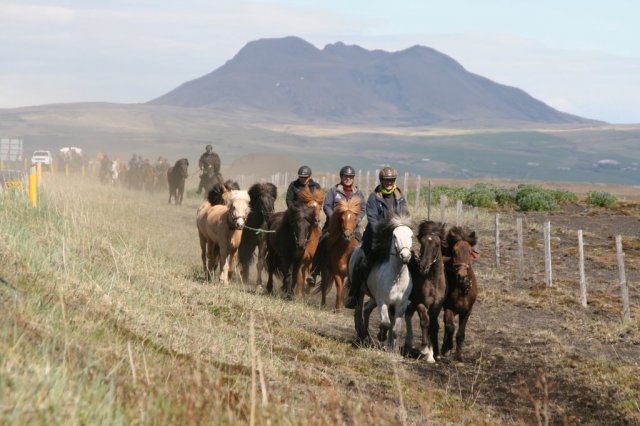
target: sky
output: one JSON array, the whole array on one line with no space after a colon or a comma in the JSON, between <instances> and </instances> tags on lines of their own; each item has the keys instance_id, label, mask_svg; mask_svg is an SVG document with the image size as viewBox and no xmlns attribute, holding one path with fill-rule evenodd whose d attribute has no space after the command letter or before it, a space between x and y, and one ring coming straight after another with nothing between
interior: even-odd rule
<instances>
[{"instance_id":1,"label":"sky","mask_svg":"<svg viewBox=\"0 0 640 426\"><path fill-rule=\"evenodd\" d=\"M296 35L320 48L339 41L372 49L392 51L402 50L417 44L434 48L452 57L468 70L502 84L518 87L556 109L589 118L615 123L640 123L640 0L593 1L589 0L481 0L322 0L180 0L0 0L0 108L74 102L141 103L157 97L185 82L206 74L221 66L251 40Z\"/></svg>"}]
</instances>

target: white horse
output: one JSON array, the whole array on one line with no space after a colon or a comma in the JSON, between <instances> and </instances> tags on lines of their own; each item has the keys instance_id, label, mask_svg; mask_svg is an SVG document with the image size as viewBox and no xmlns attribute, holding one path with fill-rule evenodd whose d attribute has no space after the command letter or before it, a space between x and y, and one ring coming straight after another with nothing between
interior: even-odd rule
<instances>
[{"instance_id":1,"label":"white horse","mask_svg":"<svg viewBox=\"0 0 640 426\"><path fill-rule=\"evenodd\" d=\"M119 166L118 162L114 160L112 163L110 168L111 184L115 186L118 181L119 173Z\"/></svg>"},{"instance_id":2,"label":"white horse","mask_svg":"<svg viewBox=\"0 0 640 426\"><path fill-rule=\"evenodd\" d=\"M396 351L396 341L408 303L408 299L412 288L412 281L408 266L412 253L411 249L413 232L410 217L394 215L378 224L374 234L372 250L368 259L370 263L370 271L367 278L366 285L362 285L362 290L371 297L364 306L364 293L359 291L355 313L355 325L358 336L361 341L372 341L369 332L369 317L374 307L379 306L380 327L378 338L381 343L387 340L387 349ZM349 260L349 279L352 285L357 285L358 280L353 275L365 254L359 246L354 251ZM391 330L388 340L386 334Z\"/></svg>"}]
</instances>

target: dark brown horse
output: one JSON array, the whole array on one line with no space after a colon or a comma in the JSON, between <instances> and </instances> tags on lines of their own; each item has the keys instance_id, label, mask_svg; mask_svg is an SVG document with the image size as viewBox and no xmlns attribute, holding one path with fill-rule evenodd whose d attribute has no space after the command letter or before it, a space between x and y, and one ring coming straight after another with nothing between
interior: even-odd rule
<instances>
[{"instance_id":1,"label":"dark brown horse","mask_svg":"<svg viewBox=\"0 0 640 426\"><path fill-rule=\"evenodd\" d=\"M173 196L176 205L182 204L185 182L188 176L187 170L189 163L185 157L175 162L174 166L173 166L168 169L167 174L169 189L169 199L168 203L171 204L171 200Z\"/></svg>"},{"instance_id":2,"label":"dark brown horse","mask_svg":"<svg viewBox=\"0 0 640 426\"><path fill-rule=\"evenodd\" d=\"M248 191L250 198L250 212L244 228L267 229L267 219L274 213L274 205L277 198L277 187L271 183L256 183L250 187ZM249 276L249 269L254 260L254 253L256 248L258 248L257 263L257 274L256 285L262 286L262 271L266 253L267 241L266 234L249 229L245 229L242 235L242 239L239 250L239 262L241 266L243 282L248 282Z\"/></svg>"},{"instance_id":3,"label":"dark brown horse","mask_svg":"<svg viewBox=\"0 0 640 426\"><path fill-rule=\"evenodd\" d=\"M357 227L357 219L361 209L361 200L357 197L352 197L349 201L341 199L331 216L329 223L327 244L326 248L328 255L328 268L322 272L322 284L319 290L322 292L321 306L326 305L326 295L330 289L333 282L336 284L336 300L335 309L342 309L344 306L343 295L343 289L344 283L348 274L348 254L360 243L355 237L355 231Z\"/></svg>"},{"instance_id":4,"label":"dark brown horse","mask_svg":"<svg viewBox=\"0 0 640 426\"><path fill-rule=\"evenodd\" d=\"M413 257L409 264L413 284L412 291L409 297L410 304L405 314L406 329L405 342L405 350L412 348L413 333L412 322L413 314L417 311L419 315L421 330L421 354L427 357L427 363L434 363L439 354L438 343L438 334L439 328L438 319L444 300L446 289L446 285L442 252L442 246L445 236L445 228L444 224L426 220L420 223L418 231L418 239L420 243L419 257Z\"/></svg>"},{"instance_id":5,"label":"dark brown horse","mask_svg":"<svg viewBox=\"0 0 640 426\"><path fill-rule=\"evenodd\" d=\"M225 205L227 202L228 193L232 190L239 190L240 188L238 183L229 179L229 180L217 182L206 192L207 201L212 205Z\"/></svg>"},{"instance_id":6,"label":"dark brown horse","mask_svg":"<svg viewBox=\"0 0 640 426\"><path fill-rule=\"evenodd\" d=\"M268 229L276 232L268 234L267 241L267 253L266 258L269 275L267 285L267 290L270 294L273 290L273 275L277 274L283 278L283 288L287 297L293 298L293 280L298 276L304 251L309 239L310 233L318 224L315 207L308 207L305 200L313 197L309 191L305 190L298 194L298 202L292 204L290 208L283 212L274 213L267 221Z\"/></svg>"},{"instance_id":7,"label":"dark brown horse","mask_svg":"<svg viewBox=\"0 0 640 426\"><path fill-rule=\"evenodd\" d=\"M473 248L477 242L476 232L456 226L450 229L446 236L444 249L443 249L447 289L444 304L444 315L445 331L442 349L443 355L453 348L453 336L455 331L454 316L459 315L459 324L456 336L456 345L455 360L462 361L461 353L465 335L465 329L478 293L477 281L471 262L477 257Z\"/></svg>"}]
</instances>

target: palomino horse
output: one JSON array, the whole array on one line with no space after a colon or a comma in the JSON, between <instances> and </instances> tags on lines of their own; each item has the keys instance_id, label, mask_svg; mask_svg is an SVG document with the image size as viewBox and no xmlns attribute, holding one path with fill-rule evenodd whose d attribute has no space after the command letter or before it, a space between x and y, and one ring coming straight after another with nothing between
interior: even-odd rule
<instances>
[{"instance_id":1,"label":"palomino horse","mask_svg":"<svg viewBox=\"0 0 640 426\"><path fill-rule=\"evenodd\" d=\"M442 349L443 355L453 348L453 335L455 331L454 316L459 315L459 325L456 337L456 348L455 357L456 361L462 361L461 351L464 342L466 325L469 318L478 293L476 277L471 262L477 257L473 247L477 242L476 232L456 226L450 229L446 236L446 241L443 253L445 257L445 273L447 289L444 304L444 315L445 331Z\"/></svg>"},{"instance_id":2,"label":"palomino horse","mask_svg":"<svg viewBox=\"0 0 640 426\"><path fill-rule=\"evenodd\" d=\"M316 190L311 192L307 191L300 192L297 199L308 207L314 208L316 221L318 225L312 228L309 235L300 264L300 268L296 277L296 292L299 297L309 292L306 283L306 278L309 274L311 270L314 256L318 246L321 233L321 229L319 225L322 211L322 206L324 199L324 193L320 190Z\"/></svg>"},{"instance_id":3,"label":"palomino horse","mask_svg":"<svg viewBox=\"0 0 640 426\"><path fill-rule=\"evenodd\" d=\"M235 267L237 252L241 240L243 227L249 212L249 204L250 200L248 192L234 190L229 193L227 205L216 205L199 210L197 218L197 225L199 233L202 263L209 281L211 277L211 272L214 268L214 262L218 257L221 272L220 279L224 285L228 284L229 276L233 271Z\"/></svg>"},{"instance_id":4,"label":"palomino horse","mask_svg":"<svg viewBox=\"0 0 640 426\"><path fill-rule=\"evenodd\" d=\"M322 295L321 305L325 307L326 301L326 295L330 289L333 281L336 285L336 300L335 309L342 309L344 306L343 295L343 288L344 282L348 274L348 255L359 243L355 237L355 233L357 226L357 219L361 209L361 200L357 197L353 197L348 201L343 199L339 200L338 205L332 214L329 222L327 242L326 248L328 256L329 267L322 271L322 284L320 288Z\"/></svg>"},{"instance_id":5,"label":"palomino horse","mask_svg":"<svg viewBox=\"0 0 640 426\"><path fill-rule=\"evenodd\" d=\"M246 227L256 229L266 229L267 225L267 220L274 211L274 207L277 196L277 187L271 183L256 183L249 188L248 192L251 200L250 205L251 210L247 219ZM255 231L248 229L243 233L239 251L239 262L241 266L242 276L243 282L248 282L249 276L249 269L254 259L254 251L258 248L257 263L257 275L256 284L262 287L262 269L263 269L267 245L266 234L259 231Z\"/></svg>"},{"instance_id":6,"label":"palomino horse","mask_svg":"<svg viewBox=\"0 0 640 426\"><path fill-rule=\"evenodd\" d=\"M372 250L367 260L370 264L370 271L363 289L370 297L363 309L364 295L362 291L358 294L355 312L355 326L360 342L372 341L369 332L369 317L374 307L379 306L380 328L377 339L381 342L387 341L388 350L395 350L396 338L401 327L401 322L407 308L409 295L412 289L412 282L408 264L412 256L412 238L413 234L411 219L406 215L395 215L395 214L377 224L374 234ZM364 254L361 247L357 247L349 258L349 279L353 283L354 274L357 264L362 261ZM388 340L387 333L391 330Z\"/></svg>"},{"instance_id":7,"label":"palomino horse","mask_svg":"<svg viewBox=\"0 0 640 426\"><path fill-rule=\"evenodd\" d=\"M420 254L418 258L413 257L409 265L413 286L409 299L410 303L405 315L406 328L405 343L405 349L411 349L413 337L412 318L414 313L418 311L420 321L422 342L420 350L421 354L427 356L427 363L435 363L435 357L439 356L438 343L438 333L439 329L438 318L444 300L446 289L442 251L442 244L445 234L445 228L444 224L424 220L419 226L418 237L420 244Z\"/></svg>"},{"instance_id":8,"label":"palomino horse","mask_svg":"<svg viewBox=\"0 0 640 426\"><path fill-rule=\"evenodd\" d=\"M176 205L182 204L185 182L188 176L187 169L189 164L187 159L185 158L176 161L174 166L170 167L167 172L167 176L169 187L169 199L168 203L171 204L171 200L173 196Z\"/></svg>"},{"instance_id":9,"label":"palomino horse","mask_svg":"<svg viewBox=\"0 0 640 426\"><path fill-rule=\"evenodd\" d=\"M273 275L276 273L282 277L284 291L288 298L293 298L293 279L299 276L300 264L312 230L319 226L315 206L308 207L306 200L313 198L309 190L298 193L298 202L294 203L285 211L272 214L267 223L267 228L276 232L267 235L267 253L266 257L268 272L267 290L270 294L273 290Z\"/></svg>"}]
</instances>

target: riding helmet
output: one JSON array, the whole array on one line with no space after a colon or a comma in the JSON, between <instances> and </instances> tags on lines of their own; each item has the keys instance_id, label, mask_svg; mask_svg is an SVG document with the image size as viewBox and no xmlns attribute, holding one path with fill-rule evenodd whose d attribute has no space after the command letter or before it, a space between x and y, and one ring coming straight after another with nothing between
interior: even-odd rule
<instances>
[{"instance_id":1,"label":"riding helmet","mask_svg":"<svg viewBox=\"0 0 640 426\"><path fill-rule=\"evenodd\" d=\"M206 151L208 152L212 151L213 148L212 145L208 144L206 147Z\"/></svg>"},{"instance_id":2,"label":"riding helmet","mask_svg":"<svg viewBox=\"0 0 640 426\"><path fill-rule=\"evenodd\" d=\"M298 170L298 176L301 177L307 177L311 176L312 172L309 166L303 165Z\"/></svg>"},{"instance_id":3,"label":"riding helmet","mask_svg":"<svg viewBox=\"0 0 640 426\"><path fill-rule=\"evenodd\" d=\"M381 181L384 179L396 179L397 177L397 170L389 166L387 166L380 170L379 175L379 180Z\"/></svg>"},{"instance_id":4,"label":"riding helmet","mask_svg":"<svg viewBox=\"0 0 640 426\"><path fill-rule=\"evenodd\" d=\"M350 166L348 165L341 168L339 173L341 177L344 176L355 176L355 170Z\"/></svg>"}]
</instances>

